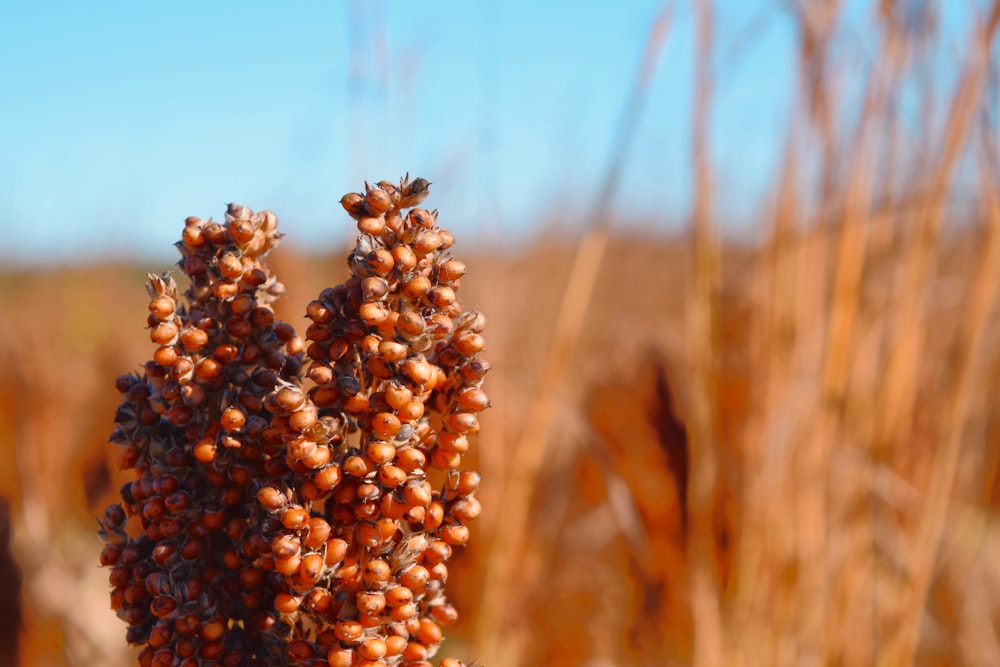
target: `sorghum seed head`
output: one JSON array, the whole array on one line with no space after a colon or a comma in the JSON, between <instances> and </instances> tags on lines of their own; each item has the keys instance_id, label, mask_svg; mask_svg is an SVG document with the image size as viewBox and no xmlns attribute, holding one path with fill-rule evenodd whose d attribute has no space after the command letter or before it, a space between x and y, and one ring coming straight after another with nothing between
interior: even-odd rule
<instances>
[{"instance_id":1,"label":"sorghum seed head","mask_svg":"<svg viewBox=\"0 0 1000 667\"><path fill-rule=\"evenodd\" d=\"M231 204L223 224L188 218L181 236L182 268L191 280L182 304L170 276L150 276L147 325L156 348L143 373L119 378L115 387L124 395L113 440L121 446L121 467L136 470L136 480L122 488L123 506L108 508L101 530L107 541L100 561L111 568L112 606L130 625L127 639L146 646L139 659L143 665L264 665L253 653L296 662L363 667L383 667L403 661L423 666L442 641L441 627L458 618L442 594L452 547L469 539L464 523L479 516L478 473L458 470L489 399L479 385L490 366L479 358L485 319L477 313L463 313L457 293L466 266L444 254L455 238L437 225L437 213L415 208L428 194L428 181L406 177L396 186L384 180L340 200L362 232L348 262L353 278L323 292L305 308L309 325L303 337L290 325L276 320L271 303L284 291L262 259L279 239L275 215ZM426 478L426 466L448 471L444 488L436 491ZM309 617L309 634L289 622L299 614ZM139 530L126 530L127 513L139 516ZM303 364L315 388L302 386Z\"/></svg>"}]
</instances>

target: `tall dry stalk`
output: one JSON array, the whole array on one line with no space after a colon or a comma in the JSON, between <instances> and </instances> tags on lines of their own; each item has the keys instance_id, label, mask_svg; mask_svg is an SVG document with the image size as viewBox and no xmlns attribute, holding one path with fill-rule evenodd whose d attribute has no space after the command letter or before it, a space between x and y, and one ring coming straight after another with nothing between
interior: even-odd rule
<instances>
[{"instance_id":1,"label":"tall dry stalk","mask_svg":"<svg viewBox=\"0 0 1000 667\"><path fill-rule=\"evenodd\" d=\"M713 544L716 484L718 473L718 446L715 429L717 335L715 319L717 314L719 256L711 219L712 184L709 127L712 87L711 64L713 36L713 7L709 0L696 3L697 47L693 127L694 204L692 238L692 272L688 304L688 348L690 373L689 424L691 461L690 484L688 491L690 576L692 615L694 622L694 665L704 667L722 664L722 623Z\"/></svg>"},{"instance_id":2,"label":"tall dry stalk","mask_svg":"<svg viewBox=\"0 0 1000 667\"><path fill-rule=\"evenodd\" d=\"M924 203L915 192L875 205L890 182L875 169L898 156L898 143L886 146L883 140L898 131L891 100L901 91L908 63L920 47L913 17L894 5L884 5L882 50L869 77L841 205L831 184L836 166L829 148L834 145L829 118L814 112L823 93L807 94L810 85L819 88L825 38L810 31L835 26L836 2L826 14L818 4L798 3L803 39L799 69L806 74L797 105L813 110L823 158L819 174L821 209L842 211L830 241L818 227L800 232L793 223L805 206L796 200L795 169L810 144L797 123L792 121L777 196L773 232L759 256L757 291L762 310L757 336L763 354L754 367L762 389L756 420L747 424L741 535L733 613L727 616L727 641L737 642L746 664L819 664L843 659L851 663L872 661L885 647L885 635L898 609L924 608L922 603L895 602L899 585L887 578L880 554L889 535L899 535L901 527L874 503L869 517L864 509L880 480L883 451L901 446L911 418L883 408L890 402L899 408L899 390L912 396L920 382L913 356L890 388L891 375L867 383L880 409L871 411L871 395L862 398L855 374L878 362L871 352L872 334L880 330L880 319L863 305L863 294L883 270L884 258L870 254L892 251L891 221L913 206L920 206L919 221L941 221L950 184L940 166L962 151L955 113L949 120L939 153L929 200ZM902 302L923 303L930 289L930 272L920 282L901 283ZM966 81L955 94L953 109L973 110L980 107ZM947 410L949 434L964 419L954 380L946 394L960 408ZM920 319L912 319L907 334L922 341L927 329ZM925 238L926 259L931 266L937 250L936 233ZM934 474L954 477L940 451ZM774 518L791 506L797 508L791 526ZM827 296L824 265L828 256L835 260ZM993 297L979 295L971 309L986 308ZM816 335L816 323L826 312L825 335ZM964 332L957 348L967 349L971 335ZM797 263L797 277L789 278L788 262ZM886 664L909 664L898 653ZM912 249L902 273L913 271ZM868 244L878 230L877 249ZM795 303L795 317L789 317L789 303ZM923 530L933 523L925 516ZM915 557L908 567L921 565Z\"/></svg>"},{"instance_id":3,"label":"tall dry stalk","mask_svg":"<svg viewBox=\"0 0 1000 667\"><path fill-rule=\"evenodd\" d=\"M832 512L829 503L830 456L843 434L842 419L854 343L853 338L871 218L872 199L876 182L874 172L881 153L881 140L885 131L885 110L888 96L897 77L904 51L901 36L887 20L883 35L882 54L869 74L845 199L843 218L840 222L828 323L826 332L819 399L811 438L800 448L796 481L797 489L798 566L802 574L798 602L801 617L798 655L809 664L819 664L830 651L828 634L830 605L829 520Z\"/></svg>"},{"instance_id":4,"label":"tall dry stalk","mask_svg":"<svg viewBox=\"0 0 1000 667\"><path fill-rule=\"evenodd\" d=\"M981 192L986 220L985 236L965 318L961 325L953 359L954 373L946 404L942 443L935 451L923 509L913 547L909 573L910 585L899 629L888 646L882 665L910 664L915 656L920 635L919 627L924 611L955 481L974 372L977 368L983 333L995 297L997 280L1000 275L997 234L1000 210L996 193L996 175L985 161L981 164ZM912 408L914 388L904 385L905 369L917 365L924 330L921 325L925 304L921 298L933 267L933 250L941 223L948 183L979 104L988 64L991 43L1000 19L1000 2L994 2L988 20L976 25L970 43L965 70L952 103L942 153L931 183L931 199L923 213L917 236L907 255L904 298L896 320L899 344L890 360L887 376L887 392L901 404L897 418L908 418ZM887 431L895 431L890 420ZM898 428L905 433L905 421Z\"/></svg>"},{"instance_id":5,"label":"tall dry stalk","mask_svg":"<svg viewBox=\"0 0 1000 667\"><path fill-rule=\"evenodd\" d=\"M518 464L511 469L504 500L505 512L497 527L496 546L491 552L487 564L478 614L484 661L515 666L521 659L519 649L503 630L505 623L496 623L496 612L511 609L513 592L509 584L513 566L528 536L531 503L541 474L563 385L574 358L600 268L608 237L608 224L617 189L660 52L668 34L673 2L665 4L652 27L630 97L626 103L618 135L612 146L611 157L585 233L575 251L546 354L539 371L528 413L522 424L513 458Z\"/></svg>"},{"instance_id":6,"label":"tall dry stalk","mask_svg":"<svg viewBox=\"0 0 1000 667\"><path fill-rule=\"evenodd\" d=\"M795 421L795 412L789 415L788 394L802 361L802 343L814 326L814 311L822 293L822 237L800 221L807 215L807 205L799 199L808 182L799 173L808 166L808 149L815 133L822 144L820 166L824 172L832 171L832 152L835 145L830 115L828 70L829 49L838 19L839 3L835 1L822 3L792 3L800 33L797 88L775 201L773 228L755 267L759 306L762 311L751 345L767 352L759 388L759 408L747 427L743 453L744 477L741 512L742 533L738 548L736 590L731 619L733 636L729 639L740 647L740 658L751 665L775 660L768 649L775 628L786 624L763 610L779 608L773 597L781 587L767 579L765 564L779 559L771 518L778 509L784 465L783 445L777 445L775 417L781 414L786 421ZM832 178L821 175L825 193Z\"/></svg>"},{"instance_id":7,"label":"tall dry stalk","mask_svg":"<svg viewBox=\"0 0 1000 667\"><path fill-rule=\"evenodd\" d=\"M915 371L925 331L920 324L923 316L926 288L933 274L934 252L945 211L945 205L953 172L964 148L972 119L981 98L992 40L996 29L996 17L1000 3L995 3L990 21L975 26L970 37L966 63L951 104L938 157L926 186L928 197L921 208L915 232L912 236L903 264L900 282L900 298L889 325L894 341L880 393L882 398L878 413L880 417L876 439L880 444L905 438L911 421L916 385Z\"/></svg>"}]
</instances>

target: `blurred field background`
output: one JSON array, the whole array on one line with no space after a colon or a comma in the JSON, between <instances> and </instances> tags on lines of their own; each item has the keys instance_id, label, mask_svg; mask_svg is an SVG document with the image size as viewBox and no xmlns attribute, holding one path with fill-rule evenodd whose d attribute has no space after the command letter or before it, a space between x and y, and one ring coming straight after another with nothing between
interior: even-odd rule
<instances>
[{"instance_id":1,"label":"blurred field background","mask_svg":"<svg viewBox=\"0 0 1000 667\"><path fill-rule=\"evenodd\" d=\"M449 200L434 187L429 202L458 238L455 254L470 266L461 299L488 314L489 409L472 460L484 476L483 505L469 548L456 557L447 589L463 616L449 631L444 654L481 659L487 667L654 665L998 665L1000 656L1000 325L996 308L1000 271L1000 77L996 41L1000 2L976 3L958 40L945 39L940 3L902 0L864 3L865 31L859 36L836 0L768 5L795 31L794 94L766 197L748 202L752 233L734 233L722 212L734 209L729 181L743 166L725 163L725 147L710 149L718 83L756 36L753 22L738 40L719 41L715 28L726 3L666 4L649 19L636 67L619 75L632 82L599 179L581 192L569 181L551 193L585 212L569 221L549 201L528 235L508 244L502 221L488 218L474 235L449 223ZM110 612L94 521L125 480L107 439L118 398L112 379L139 366L154 350L145 330L144 275L168 266L120 257L77 257L69 266L22 260L0 276L0 665L131 665L122 623ZM643 140L639 122L666 43L686 37L694 45L685 152L691 204L685 215L661 211L662 220L636 219L622 190L623 175ZM276 305L283 320L302 325L301 304L346 276L347 231L322 252L307 252L290 236L270 257L289 294ZM223 210L194 210L177 200L176 234L186 214L221 217ZM399 178L368 156L371 180ZM330 183L336 198L361 184Z\"/></svg>"}]
</instances>

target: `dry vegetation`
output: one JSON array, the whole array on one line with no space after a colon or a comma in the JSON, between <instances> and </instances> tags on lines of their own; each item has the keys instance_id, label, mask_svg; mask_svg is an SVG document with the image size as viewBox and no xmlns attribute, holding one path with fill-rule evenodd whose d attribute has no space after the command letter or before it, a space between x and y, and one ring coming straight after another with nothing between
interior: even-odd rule
<instances>
[{"instance_id":1,"label":"dry vegetation","mask_svg":"<svg viewBox=\"0 0 1000 667\"><path fill-rule=\"evenodd\" d=\"M488 667L523 665L994 665L1000 663L1000 431L1000 322L994 309L1000 277L1000 177L998 173L996 63L987 57L1000 14L995 2L965 41L957 83L940 113L902 123L896 96L920 83L918 63L934 37L934 23L886 2L862 109L844 110L832 102L836 3L803 3L800 97L772 207L760 214L762 241L752 249L718 241L711 164L695 159L696 203L691 233L681 239L637 242L596 221L579 245L539 240L531 251L512 257L461 252L470 269L462 287L465 300L489 315L490 409L470 463L486 478L480 496L487 511L474 528L473 546L456 556L448 591L463 617L449 632L446 654L481 658ZM129 665L122 625L108 608L106 572L99 568L93 522L128 477L115 470L117 453L106 442L118 397L111 381L149 355L143 283L146 268L105 265L0 276L0 495L0 664ZM284 310L347 276L342 251L317 259L283 247L273 253L273 266L292 296L275 304L281 319L300 324L303 313ZM701 59L712 50L712 16L701 4L698 17ZM953 186L959 169L979 188L969 202ZM711 73L702 67L697 105L711 106ZM707 130L697 125L694 145L700 157ZM854 112L849 133L838 114Z\"/></svg>"}]
</instances>

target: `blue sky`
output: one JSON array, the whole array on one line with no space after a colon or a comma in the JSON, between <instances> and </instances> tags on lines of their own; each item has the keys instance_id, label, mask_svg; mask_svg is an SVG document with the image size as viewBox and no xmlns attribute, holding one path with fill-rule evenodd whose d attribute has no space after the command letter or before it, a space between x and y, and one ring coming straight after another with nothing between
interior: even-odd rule
<instances>
[{"instance_id":1,"label":"blue sky","mask_svg":"<svg viewBox=\"0 0 1000 667\"><path fill-rule=\"evenodd\" d=\"M337 202L343 193L361 188L363 180L398 179L406 170L435 182L428 204L441 209L442 223L468 244L514 242L555 217L569 231L582 224L592 205L651 24L665 4L657 0L556 2L395 2L132 2L6 2L0 9L0 258L19 263L122 257L171 260L184 216L220 217L228 201L275 210L291 245L337 251L354 233ZM717 87L712 119L712 146L720 187L719 212L732 230L747 230L764 203L787 128L795 69L796 32L779 0L717 1ZM678 2L614 207L619 217L656 229L676 230L688 216L691 97L693 78L693 13L689 2ZM871 3L850 1L846 20L858 23L860 73ZM947 10L945 20L959 26L968 10Z\"/></svg>"}]
</instances>

